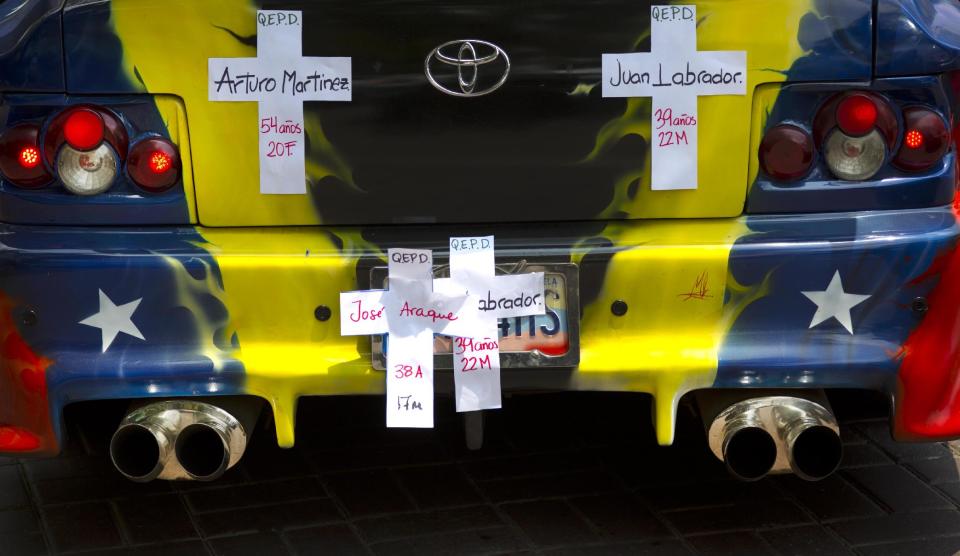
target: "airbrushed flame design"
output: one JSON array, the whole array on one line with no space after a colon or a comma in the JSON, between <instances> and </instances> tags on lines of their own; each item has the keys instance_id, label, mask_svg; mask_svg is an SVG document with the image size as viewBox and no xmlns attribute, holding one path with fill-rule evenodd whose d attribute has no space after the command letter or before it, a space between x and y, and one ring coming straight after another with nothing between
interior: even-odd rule
<instances>
[{"instance_id":1,"label":"airbrushed flame design","mask_svg":"<svg viewBox=\"0 0 960 556\"><path fill-rule=\"evenodd\" d=\"M728 270L729 256L735 242L750 233L744 219L686 221L681 225L660 221L608 224L599 236L581 240L573 260L581 264L593 245L613 245L614 253L608 265L598 300L583 307L580 380L586 382L597 371L625 371L617 376L627 384L592 384L597 388L622 389L650 392L655 396L657 440L662 444L672 443L676 405L683 393L714 384L720 349L734 322L749 304L769 294L772 271L758 284L740 285ZM730 191L745 187L757 177L756 155L749 152L751 130L762 129L763 121L752 121L751 95L699 98L700 143L712 148L699 148L699 189L694 191L651 191L650 144L654 140L650 98L626 98L624 112L598 130L593 148L579 163L598 163L630 135L643 139L646 152L616 178L614 195L600 218L639 218L666 213L676 217L693 216L705 205L723 208L732 200L737 206L728 207L729 214L740 214L742 198ZM699 50L748 49L748 91L760 83L784 81L787 69L804 53L797 41L784 41L784 29L798 29L801 17L815 9L811 2L771 2L764 0L729 2L697 1ZM617 346L629 341L637 352L645 354L644 372L630 370ZM639 309L619 318L610 315L610 304L618 298ZM647 28L625 50L648 50L650 34ZM689 296L689 287L707 279L713 295ZM745 35L741 23L761 16L778 24L753 26ZM601 339L599 346L591 338Z\"/></svg>"},{"instance_id":2,"label":"airbrushed flame design","mask_svg":"<svg viewBox=\"0 0 960 556\"><path fill-rule=\"evenodd\" d=\"M304 117L304 127L308 142L305 154L306 174L309 181L316 185L325 177L333 177L354 189L358 191L363 190L354 182L353 173L347 162L330 141L324 132L322 122L319 116L309 110L305 110Z\"/></svg>"},{"instance_id":3,"label":"airbrushed flame design","mask_svg":"<svg viewBox=\"0 0 960 556\"><path fill-rule=\"evenodd\" d=\"M630 135L640 136L648 147L652 140L651 108L652 103L650 98L628 98L626 102L626 108L622 116L609 122L598 132L595 147L583 161L587 163L596 160L611 149L621 140ZM631 198L636 196L641 191L650 190L651 160L648 148L645 156L639 158L637 166L618 176L615 185L614 196L610 204L600 216L604 218L612 218L623 213L624 208L630 207ZM638 186L631 196L631 184L638 181Z\"/></svg>"},{"instance_id":4,"label":"airbrushed flame design","mask_svg":"<svg viewBox=\"0 0 960 556\"><path fill-rule=\"evenodd\" d=\"M771 292L773 285L773 276L777 269L773 268L767 271L762 280L753 284L740 284L732 272L728 272L726 284L726 290L727 300L725 301L722 327L725 333L729 331L738 318L750 304L765 297Z\"/></svg>"},{"instance_id":5,"label":"airbrushed flame design","mask_svg":"<svg viewBox=\"0 0 960 556\"><path fill-rule=\"evenodd\" d=\"M636 165L617 176L613 199L600 216L607 218L619 217L640 218L668 213L671 217L696 216L696 211L705 206L713 207L719 215L738 215L742 210L742 198L730 193L733 188L746 188L756 177L755 166L747 173L743 158L756 158L748 149L750 130L751 95L742 96L700 97L699 102L699 188L695 191L650 191L650 143L654 140L651 119L651 98L629 98L623 114L606 123L597 133L594 148L580 163L595 163L630 135L642 138L646 147L644 156L638 156ZM767 0L743 0L736 2L717 0L702 0L695 2L674 2L696 4L698 13L697 42L699 50L721 50L725 48L745 48L748 52L748 91L758 84L785 81L787 70L804 52L797 39L785 36L784 29L798 29L802 16L816 11L813 2L771 2ZM631 45L624 45L623 51L648 51L650 34L648 29L640 33ZM750 26L750 33L744 33L742 22L753 20L759 17L778 24Z\"/></svg>"},{"instance_id":6,"label":"airbrushed flame design","mask_svg":"<svg viewBox=\"0 0 960 556\"><path fill-rule=\"evenodd\" d=\"M571 258L580 264L596 243L612 245L609 261L586 270L605 273L598 296L584 306L581 330L582 362L573 380L579 388L647 392L656 395L657 437L662 444L673 440L676 403L687 390L711 386L717 373L719 349L732 322L748 304L766 294L769 282L744 287L729 276L728 261L733 244L748 232L741 214L744 193L757 165L748 164L751 129L751 95L700 99L700 142L714 148L699 148L700 189L693 191L649 191L650 157L642 152L617 176L613 196L597 218L665 218L610 224L599 235L585 238L572 249ZM339 337L337 310L326 323L313 318L314 305L334 302L339 292L356 288L359 257L383 257L382 251L358 230L251 228L241 229L201 228L223 277L223 289L212 289L229 310L229 323L208 321L203 331L206 354L220 366L229 354L213 340L221 330L235 332L246 375L246 391L271 401L281 445L292 445L297 396L383 392L383 375L372 370L365 343ZM143 1L113 0L114 25L124 45L126 71L159 92L176 92L190 110L190 136L194 149L198 204L209 219L242 209L263 224L322 223L322 214L311 200L298 196L231 196L228 188L253 187L250 176L258 176L255 103L207 103L206 58L255 56L255 4L247 0L226 0L216 3L176 1L177 19L144 18ZM760 83L783 81L784 72L804 51L786 34L798 28L800 17L813 9L812 2L788 2L699 0L699 50L748 50L748 91ZM599 165L627 137L637 137L648 154L653 135L650 99L598 100L597 83L579 83L567 94L580 102L624 102L623 112L597 130L593 148L578 163ZM349 164L326 135L318 113L306 110L305 128L309 141L306 176L317 188L330 177L359 190ZM168 62L154 57L156 42L167 33L188 34L197 40L171 43L165 57L177 61L178 72L167 72ZM184 305L195 310L200 289L213 286L182 275L178 281ZM622 51L647 50L650 29L638 29ZM632 309L623 317L612 317L609 306L614 299L624 299ZM643 363L625 360L623 346L629 344ZM212 152L241 153L235 157L198 156ZM752 26L749 34L743 32L743 21L770 22ZM674 221L706 214L726 218Z\"/></svg>"},{"instance_id":7,"label":"airbrushed flame design","mask_svg":"<svg viewBox=\"0 0 960 556\"><path fill-rule=\"evenodd\" d=\"M203 269L203 275L197 278L187 270L183 260L164 255L158 255L168 266L172 273L176 302L176 306L186 308L193 317L196 330L197 352L211 361L214 372L223 372L229 363L237 360L237 349L231 345L234 330L229 329L229 317L227 311L227 299L219 277L219 271L208 261L201 258L193 258L189 261ZM198 244L198 246L208 248L209 246Z\"/></svg>"}]
</instances>

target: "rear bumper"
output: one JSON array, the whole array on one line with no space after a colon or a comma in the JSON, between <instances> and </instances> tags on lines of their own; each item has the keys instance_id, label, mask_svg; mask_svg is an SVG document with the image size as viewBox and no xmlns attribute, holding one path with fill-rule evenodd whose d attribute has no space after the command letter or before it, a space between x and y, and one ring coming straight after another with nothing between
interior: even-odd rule
<instances>
[{"instance_id":1,"label":"rear bumper","mask_svg":"<svg viewBox=\"0 0 960 556\"><path fill-rule=\"evenodd\" d=\"M901 438L934 439L960 435L960 413L955 394L960 385L960 299L950 285L960 283L960 261L955 248L959 230L952 208L892 212L726 219L528 226L337 229L315 228L259 229L161 228L135 230L6 226L0 236L0 333L3 347L0 371L0 452L54 453L58 450L63 406L80 400L256 394L272 403L281 445L292 445L296 399L304 395L382 394L385 376L370 365L370 339L339 336L338 292L369 287L369 270L390 246L431 247L442 263L447 236L496 233L498 261L576 262L580 271L580 365L572 369L504 369L505 390L562 389L644 392L655 396L657 436L662 443L672 442L676 402L685 392L705 388L863 388L889 393L896 401L895 429ZM836 317L811 325L818 307L803 292L825 292L834 274L840 274L845 294L870 296L850 309L851 334ZM125 327L106 345L102 328L80 322L104 312L103 295L116 307L139 301L129 319L142 339ZM436 386L441 392L452 385L450 372L439 372ZM623 301L629 310L619 317L610 311L614 301ZM331 308L329 321L316 318L319 305Z\"/></svg>"}]
</instances>

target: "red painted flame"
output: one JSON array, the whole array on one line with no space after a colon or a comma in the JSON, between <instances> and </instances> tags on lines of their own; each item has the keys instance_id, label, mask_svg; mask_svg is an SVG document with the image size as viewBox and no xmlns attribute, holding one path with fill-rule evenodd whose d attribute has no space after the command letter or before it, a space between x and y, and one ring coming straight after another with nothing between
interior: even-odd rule
<instances>
[{"instance_id":1,"label":"red painted flame","mask_svg":"<svg viewBox=\"0 0 960 556\"><path fill-rule=\"evenodd\" d=\"M895 427L900 438L944 438L960 435L960 287L960 251L955 247L937 258L926 273L917 280L921 282L938 278L938 282L928 297L928 310L922 321L910 335L901 350L902 359L899 373Z\"/></svg>"},{"instance_id":2,"label":"red painted flame","mask_svg":"<svg viewBox=\"0 0 960 556\"><path fill-rule=\"evenodd\" d=\"M0 292L0 452L28 452L57 453L57 448L47 396L46 372L52 361L36 354L20 334L13 320L14 304Z\"/></svg>"},{"instance_id":3,"label":"red painted flame","mask_svg":"<svg viewBox=\"0 0 960 556\"><path fill-rule=\"evenodd\" d=\"M928 297L928 310L919 326L909 336L900 353L902 360L898 378L897 407L894 426L899 438L913 439L947 438L960 436L960 246L955 245L948 251L940 254L928 270L913 283L937 280L935 287ZM951 83L954 90L960 95L960 71L951 74ZM957 153L960 153L960 126L955 123L953 133ZM955 193L954 212L960 222L960 196ZM955 172L957 179L956 190L960 190L960 161Z\"/></svg>"},{"instance_id":4,"label":"red painted flame","mask_svg":"<svg viewBox=\"0 0 960 556\"><path fill-rule=\"evenodd\" d=\"M0 425L0 451L9 452L27 452L37 450L41 445L41 439L36 435L25 429L10 426Z\"/></svg>"}]
</instances>

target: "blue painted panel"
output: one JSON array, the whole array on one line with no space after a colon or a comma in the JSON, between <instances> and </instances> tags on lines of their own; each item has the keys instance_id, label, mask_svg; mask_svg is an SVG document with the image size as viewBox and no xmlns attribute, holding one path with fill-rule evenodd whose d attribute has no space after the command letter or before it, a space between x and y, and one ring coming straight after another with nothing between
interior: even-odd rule
<instances>
[{"instance_id":1,"label":"blue painted panel","mask_svg":"<svg viewBox=\"0 0 960 556\"><path fill-rule=\"evenodd\" d=\"M730 276L740 287L731 288L725 305L728 312L743 307L721 347L716 385L723 387L842 387L892 389L897 375L901 347L923 316L911 309L914 298L927 296L937 280L913 281L928 270L935 257L955 246L960 230L951 207L920 210L827 215L749 217L750 234L737 241L730 254ZM871 296L850 310L854 334L847 331L835 318L810 327L818 306L802 294L806 291L825 291L836 272L840 273L844 292Z\"/></svg>"},{"instance_id":2,"label":"blue painted panel","mask_svg":"<svg viewBox=\"0 0 960 556\"><path fill-rule=\"evenodd\" d=\"M201 236L190 228L135 229L43 228L4 226L0 229L0 289L14 304L13 313L23 340L52 363L45 374L51 410L56 417L66 403L88 399L129 398L241 393L243 370L241 362L233 356L236 340L226 328L229 314L223 300L222 280L214 258L203 249ZM100 311L100 290L117 306L143 299L130 318L146 340L119 333L104 353L100 329L79 323ZM37 315L36 324L25 324L18 316L29 309Z\"/></svg>"},{"instance_id":3,"label":"blue painted panel","mask_svg":"<svg viewBox=\"0 0 960 556\"><path fill-rule=\"evenodd\" d=\"M862 80L871 77L873 48L872 4L870 0L816 0L814 10L802 17L797 36L799 44L807 54L797 59L787 73L787 81L838 80Z\"/></svg>"},{"instance_id":4,"label":"blue painted panel","mask_svg":"<svg viewBox=\"0 0 960 556\"><path fill-rule=\"evenodd\" d=\"M60 13L64 0L11 0L0 3L0 91L61 92L65 89Z\"/></svg>"},{"instance_id":5,"label":"blue painted panel","mask_svg":"<svg viewBox=\"0 0 960 556\"><path fill-rule=\"evenodd\" d=\"M883 76L933 74L960 70L960 4L955 0L878 0L876 75Z\"/></svg>"}]
</instances>

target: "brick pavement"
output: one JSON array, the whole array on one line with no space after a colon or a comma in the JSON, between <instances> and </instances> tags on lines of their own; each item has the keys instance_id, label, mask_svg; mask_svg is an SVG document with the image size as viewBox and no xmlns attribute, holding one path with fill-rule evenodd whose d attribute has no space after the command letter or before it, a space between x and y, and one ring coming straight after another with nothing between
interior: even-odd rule
<instances>
[{"instance_id":1,"label":"brick pavement","mask_svg":"<svg viewBox=\"0 0 960 556\"><path fill-rule=\"evenodd\" d=\"M677 446L656 448L649 423L649 403L631 395L559 394L507 399L505 409L488 417L486 446L479 453L465 450L459 421L447 400L440 400L437 430L384 430L381 398L352 398L306 401L301 407L297 449L278 450L268 428L259 430L242 464L216 483L130 483L114 472L104 451L114 418L101 407L73 413L86 433L75 434L64 458L32 461L0 460L0 555L65 554L145 555L386 554L643 554L660 555L781 554L948 555L960 551L960 456L948 444L902 445L891 442L885 421L854 415L844 420L845 457L842 471L824 481L810 484L791 477L773 477L754 483L733 482L708 452L700 423L682 411Z\"/></svg>"}]
</instances>

